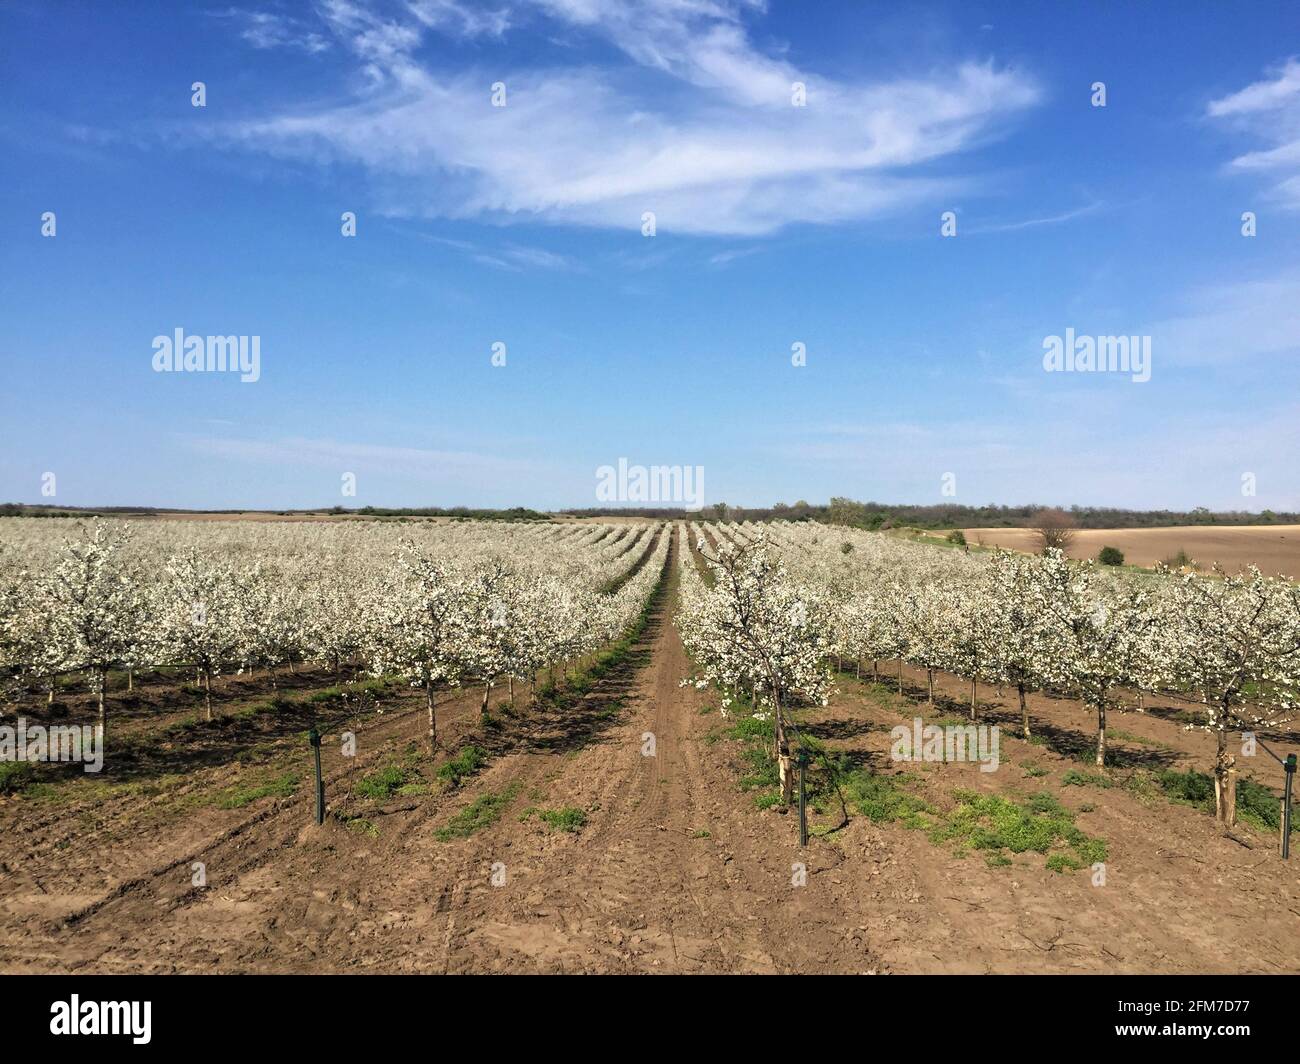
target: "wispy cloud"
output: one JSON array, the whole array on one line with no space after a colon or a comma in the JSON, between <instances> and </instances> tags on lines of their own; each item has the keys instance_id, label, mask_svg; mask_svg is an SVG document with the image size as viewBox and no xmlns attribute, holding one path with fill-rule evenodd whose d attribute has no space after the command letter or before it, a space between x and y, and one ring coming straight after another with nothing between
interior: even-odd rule
<instances>
[{"instance_id":1,"label":"wispy cloud","mask_svg":"<svg viewBox=\"0 0 1300 1064\"><path fill-rule=\"evenodd\" d=\"M366 76L366 86L349 102L272 115L225 128L227 138L245 148L320 161L343 160L366 167L387 213L637 229L644 211L654 211L660 232L760 235L793 223L832 223L866 218L961 184L907 171L977 146L999 132L1005 120L1035 103L1040 93L1028 75L987 62L964 62L911 79L878 82L835 79L757 49L745 25L761 5L737 0L519 0L491 11L446 0L379 9L353 0L322 0L320 12ZM610 43L624 59L611 65L574 64L570 48L551 66L449 69L420 61L426 34L491 36L528 19L545 24L535 29ZM507 107L491 107L489 86L500 79L507 84ZM792 83L807 85L807 107L791 106Z\"/></svg>"},{"instance_id":2,"label":"wispy cloud","mask_svg":"<svg viewBox=\"0 0 1300 1064\"><path fill-rule=\"evenodd\" d=\"M542 249L531 247L512 245L494 252L479 253L474 256L477 261L502 269L521 271L531 269L554 270L574 270L580 267L569 257Z\"/></svg>"},{"instance_id":3,"label":"wispy cloud","mask_svg":"<svg viewBox=\"0 0 1300 1064\"><path fill-rule=\"evenodd\" d=\"M1300 274L1291 273L1252 281L1202 287L1186 298L1188 313L1158 321L1142 330L1152 336L1153 361L1157 366L1168 365L1185 367L1230 362L1253 357L1300 353Z\"/></svg>"},{"instance_id":4,"label":"wispy cloud","mask_svg":"<svg viewBox=\"0 0 1300 1064\"><path fill-rule=\"evenodd\" d=\"M1231 167L1235 170L1264 173L1273 179L1271 195L1290 209L1300 210L1300 60L1291 58L1270 76L1209 104L1206 112L1208 117L1228 123L1234 127L1263 141L1267 147L1240 155L1232 160Z\"/></svg>"},{"instance_id":5,"label":"wispy cloud","mask_svg":"<svg viewBox=\"0 0 1300 1064\"><path fill-rule=\"evenodd\" d=\"M1056 214L1013 222L989 224L967 229L966 232L971 235L1017 231L1031 228L1061 224L1096 213L1104 209L1106 205L1098 201L1086 205Z\"/></svg>"},{"instance_id":6,"label":"wispy cloud","mask_svg":"<svg viewBox=\"0 0 1300 1064\"><path fill-rule=\"evenodd\" d=\"M728 249L714 254L709 258L710 265L720 267L728 265L736 260L750 256L763 249L754 245L753 247Z\"/></svg>"},{"instance_id":7,"label":"wispy cloud","mask_svg":"<svg viewBox=\"0 0 1300 1064\"><path fill-rule=\"evenodd\" d=\"M508 8L488 9L482 0L478 0L472 5L451 0L409 0L409 7L413 15L426 27L467 37L487 36L500 37L510 25L510 13Z\"/></svg>"},{"instance_id":8,"label":"wispy cloud","mask_svg":"<svg viewBox=\"0 0 1300 1064\"><path fill-rule=\"evenodd\" d=\"M582 272L584 268L579 262L568 256L542 248L511 243L498 247L493 247L467 240L417 232L414 234L423 241L463 252L475 261L500 269L518 272L529 270L573 271Z\"/></svg>"},{"instance_id":9,"label":"wispy cloud","mask_svg":"<svg viewBox=\"0 0 1300 1064\"><path fill-rule=\"evenodd\" d=\"M327 51L333 46L329 36L321 32L321 28L291 16L269 11L254 11L232 7L224 10L208 12L212 17L228 20L238 28L240 37L256 49L265 50L284 48L315 54Z\"/></svg>"}]
</instances>

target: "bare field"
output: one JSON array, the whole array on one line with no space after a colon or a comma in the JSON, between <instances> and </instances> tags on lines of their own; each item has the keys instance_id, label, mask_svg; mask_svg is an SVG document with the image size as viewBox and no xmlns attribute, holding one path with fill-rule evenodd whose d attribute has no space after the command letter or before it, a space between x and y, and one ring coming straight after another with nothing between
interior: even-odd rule
<instances>
[{"instance_id":1,"label":"bare field","mask_svg":"<svg viewBox=\"0 0 1300 1064\"><path fill-rule=\"evenodd\" d=\"M1266 574L1300 577L1300 524L1226 527L1185 526L1131 529L1079 529L1068 553L1073 559L1095 558L1103 546L1113 546L1122 551L1128 564L1151 566L1182 551L1206 569L1216 562L1232 573L1254 563ZM1033 552L1038 551L1038 536L1033 530L1014 528L974 528L964 530L969 543Z\"/></svg>"}]
</instances>

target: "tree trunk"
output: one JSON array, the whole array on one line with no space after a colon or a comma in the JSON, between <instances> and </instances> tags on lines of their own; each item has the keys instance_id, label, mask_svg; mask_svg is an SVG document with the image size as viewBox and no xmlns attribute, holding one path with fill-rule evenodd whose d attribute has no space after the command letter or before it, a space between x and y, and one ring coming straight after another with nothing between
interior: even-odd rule
<instances>
[{"instance_id":1,"label":"tree trunk","mask_svg":"<svg viewBox=\"0 0 1300 1064\"><path fill-rule=\"evenodd\" d=\"M788 744L785 734L783 719L778 698L774 697L774 728L776 749L780 781L780 799L783 806L787 807L791 804L793 778Z\"/></svg>"},{"instance_id":2,"label":"tree trunk","mask_svg":"<svg viewBox=\"0 0 1300 1064\"><path fill-rule=\"evenodd\" d=\"M206 669L201 670L205 694L205 702L206 720L210 722L213 720L211 693L211 684L210 671Z\"/></svg>"},{"instance_id":3,"label":"tree trunk","mask_svg":"<svg viewBox=\"0 0 1300 1064\"><path fill-rule=\"evenodd\" d=\"M933 668L927 668L928 697L927 704L932 710L934 706L934 672Z\"/></svg>"},{"instance_id":4,"label":"tree trunk","mask_svg":"<svg viewBox=\"0 0 1300 1064\"><path fill-rule=\"evenodd\" d=\"M128 684L128 692L134 691L134 672L133 668L127 668Z\"/></svg>"},{"instance_id":5,"label":"tree trunk","mask_svg":"<svg viewBox=\"0 0 1300 1064\"><path fill-rule=\"evenodd\" d=\"M106 721L105 690L107 678L107 674L106 670L99 670L97 676L98 682L97 686L98 716L102 736Z\"/></svg>"},{"instance_id":6,"label":"tree trunk","mask_svg":"<svg viewBox=\"0 0 1300 1064\"><path fill-rule=\"evenodd\" d=\"M878 659L873 659L872 664L872 683L878 683L879 679L878 668Z\"/></svg>"},{"instance_id":7,"label":"tree trunk","mask_svg":"<svg viewBox=\"0 0 1300 1064\"><path fill-rule=\"evenodd\" d=\"M488 716L488 711L490 692L492 687L491 683L485 683L481 707L481 716L485 718Z\"/></svg>"},{"instance_id":8,"label":"tree trunk","mask_svg":"<svg viewBox=\"0 0 1300 1064\"><path fill-rule=\"evenodd\" d=\"M1228 828L1236 825L1236 779L1235 758L1228 752L1226 731L1218 730L1218 754L1216 759L1215 782L1216 818Z\"/></svg>"},{"instance_id":9,"label":"tree trunk","mask_svg":"<svg viewBox=\"0 0 1300 1064\"><path fill-rule=\"evenodd\" d=\"M431 683L425 682L426 693L428 728L429 745L431 754L435 753L437 748L437 740L435 706L435 697Z\"/></svg>"},{"instance_id":10,"label":"tree trunk","mask_svg":"<svg viewBox=\"0 0 1300 1064\"><path fill-rule=\"evenodd\" d=\"M514 676L512 672L508 679L509 689L509 702L513 712L515 704L514 685Z\"/></svg>"},{"instance_id":11,"label":"tree trunk","mask_svg":"<svg viewBox=\"0 0 1300 1064\"><path fill-rule=\"evenodd\" d=\"M977 706L978 680L972 677L971 686L970 719L973 721L977 720Z\"/></svg>"},{"instance_id":12,"label":"tree trunk","mask_svg":"<svg viewBox=\"0 0 1300 1064\"><path fill-rule=\"evenodd\" d=\"M1031 737L1029 716L1026 701L1024 683L1022 682L1017 684L1017 688L1022 719L1022 724L1023 738L1028 739Z\"/></svg>"},{"instance_id":13,"label":"tree trunk","mask_svg":"<svg viewBox=\"0 0 1300 1064\"><path fill-rule=\"evenodd\" d=\"M1106 743L1106 709L1104 699L1097 704L1098 725L1096 758L1095 762L1097 767L1104 767L1105 763Z\"/></svg>"},{"instance_id":14,"label":"tree trunk","mask_svg":"<svg viewBox=\"0 0 1300 1064\"><path fill-rule=\"evenodd\" d=\"M898 664L897 687L899 696L903 694L903 661L900 657Z\"/></svg>"},{"instance_id":15,"label":"tree trunk","mask_svg":"<svg viewBox=\"0 0 1300 1064\"><path fill-rule=\"evenodd\" d=\"M855 679L860 681L861 677L861 660L859 657L855 662Z\"/></svg>"}]
</instances>

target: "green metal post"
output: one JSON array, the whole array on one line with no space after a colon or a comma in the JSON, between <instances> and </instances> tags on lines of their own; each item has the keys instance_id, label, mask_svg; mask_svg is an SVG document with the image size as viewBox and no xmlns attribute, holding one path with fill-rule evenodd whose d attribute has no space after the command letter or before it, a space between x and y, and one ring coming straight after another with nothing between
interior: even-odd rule
<instances>
[{"instance_id":1,"label":"green metal post","mask_svg":"<svg viewBox=\"0 0 1300 1064\"><path fill-rule=\"evenodd\" d=\"M314 724L310 729L308 737L313 749L314 757L316 797L315 810L315 822L319 825L323 824L325 813L325 797L321 763L320 749L321 735Z\"/></svg>"},{"instance_id":2,"label":"green metal post","mask_svg":"<svg viewBox=\"0 0 1300 1064\"><path fill-rule=\"evenodd\" d=\"M1293 753L1288 755L1284 764L1286 774L1281 829L1282 829L1281 856L1285 859L1289 859L1289 839L1291 831L1291 821L1293 782L1297 767L1297 755Z\"/></svg>"}]
</instances>

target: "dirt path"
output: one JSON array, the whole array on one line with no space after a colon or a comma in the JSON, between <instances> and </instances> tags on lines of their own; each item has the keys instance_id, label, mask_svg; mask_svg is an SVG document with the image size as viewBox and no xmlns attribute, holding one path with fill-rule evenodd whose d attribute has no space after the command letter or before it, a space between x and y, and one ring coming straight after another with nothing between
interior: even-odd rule
<instances>
[{"instance_id":1,"label":"dirt path","mask_svg":"<svg viewBox=\"0 0 1300 1064\"><path fill-rule=\"evenodd\" d=\"M546 781L539 804L576 806L588 811L588 824L579 834L566 836L508 826L467 846L462 863L466 876L449 919L446 965L449 970L732 972L869 970L875 963L844 928L844 914L832 907L817 885L792 887L792 863L801 859L790 822L774 833L737 799L733 775L701 762L702 696L680 685L690 666L675 627L661 616L653 629L649 664L640 674L628 705L628 721L568 762L560 776ZM494 888L488 879L491 864L504 864L506 885ZM675 596L676 566L670 559L669 601Z\"/></svg>"}]
</instances>

